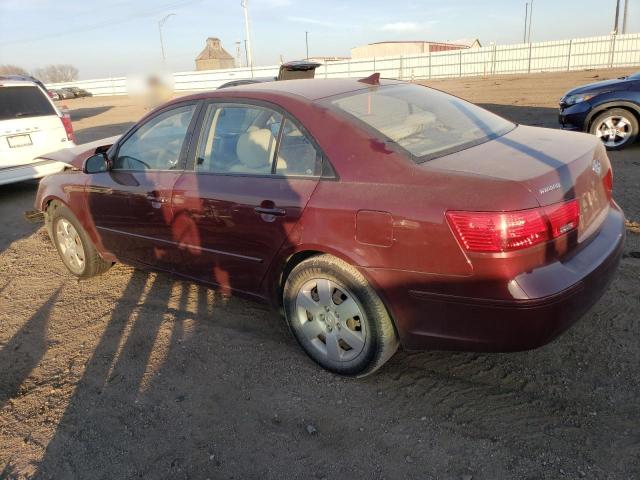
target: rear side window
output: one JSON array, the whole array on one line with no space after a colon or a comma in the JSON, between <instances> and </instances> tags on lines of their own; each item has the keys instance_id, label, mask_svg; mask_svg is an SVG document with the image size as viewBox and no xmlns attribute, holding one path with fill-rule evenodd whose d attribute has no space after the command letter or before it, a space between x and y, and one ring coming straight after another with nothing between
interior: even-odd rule
<instances>
[{"instance_id":1,"label":"rear side window","mask_svg":"<svg viewBox=\"0 0 640 480\"><path fill-rule=\"evenodd\" d=\"M259 106L235 104L210 104L207 109L198 151L196 170L211 173L229 173L263 175L271 174L273 160L276 148L278 135L282 122L282 116L279 112Z\"/></svg>"},{"instance_id":2,"label":"rear side window","mask_svg":"<svg viewBox=\"0 0 640 480\"><path fill-rule=\"evenodd\" d=\"M286 119L282 128L282 132L279 145L276 167L276 173L281 175L296 176L306 176L321 175L321 157L312 143L298 128L294 123Z\"/></svg>"},{"instance_id":3,"label":"rear side window","mask_svg":"<svg viewBox=\"0 0 640 480\"><path fill-rule=\"evenodd\" d=\"M43 92L38 88L34 86L20 86L16 87L0 87L0 120L6 120L29 117L56 115L55 110Z\"/></svg>"},{"instance_id":4,"label":"rear side window","mask_svg":"<svg viewBox=\"0 0 640 480\"><path fill-rule=\"evenodd\" d=\"M515 127L512 123L490 112L458 98L423 86L408 84L401 84L378 87L327 99L326 102L378 132L382 139L397 144L416 162L421 162L471 147L503 135Z\"/></svg>"}]
</instances>

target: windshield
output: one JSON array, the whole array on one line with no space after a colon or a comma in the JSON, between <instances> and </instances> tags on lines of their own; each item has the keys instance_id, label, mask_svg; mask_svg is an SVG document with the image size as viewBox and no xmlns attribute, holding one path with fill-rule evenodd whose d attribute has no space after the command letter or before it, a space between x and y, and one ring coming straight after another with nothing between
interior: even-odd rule
<instances>
[{"instance_id":1,"label":"windshield","mask_svg":"<svg viewBox=\"0 0 640 480\"><path fill-rule=\"evenodd\" d=\"M628 78L636 80L640 80L640 72L637 72L637 73L630 75Z\"/></svg>"},{"instance_id":2,"label":"windshield","mask_svg":"<svg viewBox=\"0 0 640 480\"><path fill-rule=\"evenodd\" d=\"M43 92L38 87L32 86L21 86L17 87L4 87L0 88L0 120L5 120L28 117L55 115L56 113L53 107Z\"/></svg>"},{"instance_id":3,"label":"windshield","mask_svg":"<svg viewBox=\"0 0 640 480\"><path fill-rule=\"evenodd\" d=\"M386 140L397 144L419 163L433 158L465 149L503 135L515 127L512 123L479 107L460 99L436 90L413 84L397 84L373 88L330 98L325 101L372 128Z\"/></svg>"}]
</instances>

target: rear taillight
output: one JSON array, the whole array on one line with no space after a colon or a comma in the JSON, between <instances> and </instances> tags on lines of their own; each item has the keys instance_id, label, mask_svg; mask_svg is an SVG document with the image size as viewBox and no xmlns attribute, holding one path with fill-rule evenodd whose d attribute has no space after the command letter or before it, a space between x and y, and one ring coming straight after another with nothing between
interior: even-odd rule
<instances>
[{"instance_id":1,"label":"rear taillight","mask_svg":"<svg viewBox=\"0 0 640 480\"><path fill-rule=\"evenodd\" d=\"M75 143L75 138L71 120L69 116L65 115L64 115L60 117L67 136L67 140L70 141L74 141Z\"/></svg>"},{"instance_id":2,"label":"rear taillight","mask_svg":"<svg viewBox=\"0 0 640 480\"><path fill-rule=\"evenodd\" d=\"M567 202L539 208L509 212L476 212L450 211L446 213L448 221L459 242L467 251L484 252L503 252L519 250L533 246L563 235L577 228L579 223L579 208L577 200Z\"/></svg>"},{"instance_id":3,"label":"rear taillight","mask_svg":"<svg viewBox=\"0 0 640 480\"><path fill-rule=\"evenodd\" d=\"M613 181L612 169L610 167L609 169L603 178L603 182L606 194L608 199L610 200L612 199Z\"/></svg>"},{"instance_id":4,"label":"rear taillight","mask_svg":"<svg viewBox=\"0 0 640 480\"><path fill-rule=\"evenodd\" d=\"M579 223L579 205L577 200L573 200L568 202L552 205L544 208L545 213L551 226L551 232L552 238L556 238L577 228Z\"/></svg>"}]
</instances>

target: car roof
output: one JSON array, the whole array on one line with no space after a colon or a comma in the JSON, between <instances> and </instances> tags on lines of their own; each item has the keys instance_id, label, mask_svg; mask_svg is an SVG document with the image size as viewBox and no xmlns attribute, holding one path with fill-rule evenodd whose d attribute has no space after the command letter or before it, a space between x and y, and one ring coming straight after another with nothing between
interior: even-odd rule
<instances>
[{"instance_id":1,"label":"car roof","mask_svg":"<svg viewBox=\"0 0 640 480\"><path fill-rule=\"evenodd\" d=\"M267 97L275 95L285 97L302 97L310 101L314 101L323 98L374 87L379 84L363 83L358 79L350 78L319 79L302 79L275 81L256 83L234 86L181 98L180 100L199 98L233 97L242 96L236 94L246 94L254 98L259 97L263 94ZM379 86L406 83L398 80L385 79L380 79Z\"/></svg>"},{"instance_id":2,"label":"car roof","mask_svg":"<svg viewBox=\"0 0 640 480\"><path fill-rule=\"evenodd\" d=\"M9 79L4 79L4 78L0 76L0 87L5 87L28 86L38 86L35 82L27 80Z\"/></svg>"}]
</instances>

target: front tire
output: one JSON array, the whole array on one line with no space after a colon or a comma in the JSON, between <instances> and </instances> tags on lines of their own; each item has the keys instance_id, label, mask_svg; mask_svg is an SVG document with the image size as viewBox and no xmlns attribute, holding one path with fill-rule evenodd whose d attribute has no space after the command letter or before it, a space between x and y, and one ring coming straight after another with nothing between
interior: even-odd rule
<instances>
[{"instance_id":1,"label":"front tire","mask_svg":"<svg viewBox=\"0 0 640 480\"><path fill-rule=\"evenodd\" d=\"M102 259L84 229L69 208L62 204L54 201L48 207L46 213L47 230L64 264L72 274L80 278L89 278L104 273L112 266L112 262L107 262Z\"/></svg>"},{"instance_id":2,"label":"front tire","mask_svg":"<svg viewBox=\"0 0 640 480\"><path fill-rule=\"evenodd\" d=\"M345 262L330 255L319 255L303 261L292 270L285 284L283 295L283 304L288 325L294 336L308 355L325 369L342 375L353 376L367 376L379 368L397 351L398 339L390 317L381 299L358 270Z\"/></svg>"},{"instance_id":3,"label":"front tire","mask_svg":"<svg viewBox=\"0 0 640 480\"><path fill-rule=\"evenodd\" d=\"M639 130L638 119L629 111L625 109L613 108L598 115L591 124L590 128L590 132L600 138L607 150L619 150L634 143L638 136Z\"/></svg>"}]
</instances>

